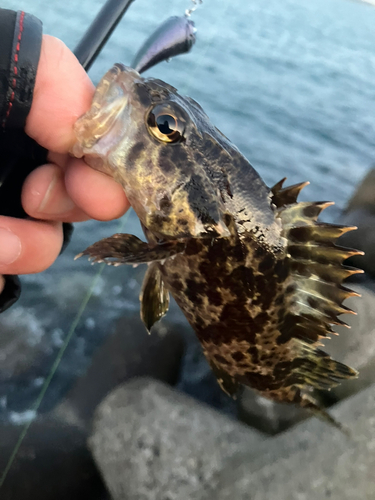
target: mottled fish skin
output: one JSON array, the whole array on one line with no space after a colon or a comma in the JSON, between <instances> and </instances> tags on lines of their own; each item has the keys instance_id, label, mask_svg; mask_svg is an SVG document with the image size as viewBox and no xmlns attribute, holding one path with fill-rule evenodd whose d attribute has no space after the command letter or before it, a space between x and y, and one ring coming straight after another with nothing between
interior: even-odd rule
<instances>
[{"instance_id":1,"label":"mottled fish skin","mask_svg":"<svg viewBox=\"0 0 375 500\"><path fill-rule=\"evenodd\" d=\"M318 349L319 341L331 332L331 324L342 323L337 316L349 311L341 302L354 293L341 286L342 279L360 271L342 266L342 262L351 255L361 253L334 246L334 240L350 228L316 223L318 215L330 203L297 203L297 197L304 184L283 188L282 181L269 189L248 161L226 137L212 125L201 107L192 99L180 96L174 88L160 80L144 79L135 71L116 64L104 77L98 87L91 110L78 121L75 128L77 141L72 150L74 156L83 157L92 166L112 176L122 185L131 204L141 220L150 249L142 252L143 263L148 251L153 257L141 296L142 316L148 329L167 311L170 292L196 332L205 354L223 389L234 395L240 385L248 385L273 400L292 402L312 409L337 425L316 403L310 394L313 388L330 389L342 379L356 377L356 371L335 361ZM111 264L131 262L127 256L122 259L118 241L108 238L82 252L95 260ZM166 115L176 118L176 142L166 142L163 135L152 127L149 115L160 111L161 123ZM131 235L123 235L124 243L133 242ZM174 250L168 255L168 241Z\"/></svg>"}]
</instances>

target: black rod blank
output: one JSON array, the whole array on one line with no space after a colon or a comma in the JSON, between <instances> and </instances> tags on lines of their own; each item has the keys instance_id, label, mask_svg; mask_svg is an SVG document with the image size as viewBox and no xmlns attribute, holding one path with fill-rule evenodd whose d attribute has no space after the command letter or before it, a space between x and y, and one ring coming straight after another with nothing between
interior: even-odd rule
<instances>
[{"instance_id":1,"label":"black rod blank","mask_svg":"<svg viewBox=\"0 0 375 500\"><path fill-rule=\"evenodd\" d=\"M75 48L74 53L85 70L88 71L122 17L134 0L107 0L107 1L102 8L83 36L81 40Z\"/></svg>"}]
</instances>

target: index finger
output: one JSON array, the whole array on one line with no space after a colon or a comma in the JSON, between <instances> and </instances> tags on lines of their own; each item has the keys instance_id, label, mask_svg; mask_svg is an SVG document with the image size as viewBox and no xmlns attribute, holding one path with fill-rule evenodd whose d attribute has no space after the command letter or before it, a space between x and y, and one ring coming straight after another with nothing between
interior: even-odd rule
<instances>
[{"instance_id":1,"label":"index finger","mask_svg":"<svg viewBox=\"0 0 375 500\"><path fill-rule=\"evenodd\" d=\"M25 130L27 134L46 149L60 153L67 153L74 142L73 126L78 117L89 109L94 91L94 86L87 74L74 55L60 39L44 34L42 42L40 58L37 72L32 106L27 119Z\"/></svg>"}]
</instances>

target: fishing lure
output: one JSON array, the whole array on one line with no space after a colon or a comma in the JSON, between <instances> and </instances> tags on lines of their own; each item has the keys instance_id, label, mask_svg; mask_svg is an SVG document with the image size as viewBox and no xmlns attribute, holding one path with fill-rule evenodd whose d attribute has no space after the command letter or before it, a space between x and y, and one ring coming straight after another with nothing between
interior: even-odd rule
<instances>
[{"instance_id":1,"label":"fishing lure","mask_svg":"<svg viewBox=\"0 0 375 500\"><path fill-rule=\"evenodd\" d=\"M139 73L143 72L162 61L167 60L180 54L189 52L196 40L196 29L194 23L185 16L179 17L173 16L162 23L150 37L146 41L140 49L134 59L132 65Z\"/></svg>"}]
</instances>

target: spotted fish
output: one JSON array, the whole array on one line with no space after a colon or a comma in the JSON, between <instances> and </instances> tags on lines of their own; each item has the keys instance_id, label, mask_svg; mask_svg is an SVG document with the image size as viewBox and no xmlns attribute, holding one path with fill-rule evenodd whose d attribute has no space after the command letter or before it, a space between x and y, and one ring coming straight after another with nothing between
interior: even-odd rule
<instances>
[{"instance_id":1,"label":"spotted fish","mask_svg":"<svg viewBox=\"0 0 375 500\"><path fill-rule=\"evenodd\" d=\"M212 124L198 103L177 93L176 89L160 80L142 78L135 70L116 64L103 78L97 88L91 108L75 125L76 141L71 154L84 158L92 167L108 174L121 184L143 227L147 243L130 234L117 234L93 244L82 253L94 261L115 265L148 263L140 298L142 318L148 331L167 311L171 294L196 332L206 357L224 391L234 396L242 385L247 385L274 401L289 402L308 408L339 426L317 403L312 394L312 389L331 389L343 380L357 377L356 371L331 358L319 348L321 339L332 333L331 324L344 324L337 316L353 312L342 304L345 299L356 294L340 284L344 279L361 271L341 265L344 260L361 252L336 246L334 240L353 228L317 222L319 214L331 203L296 202L305 183L284 187L284 179L269 189L239 150Z\"/></svg>"}]
</instances>

